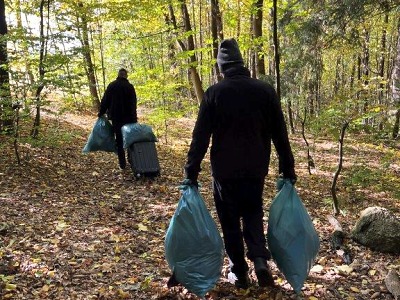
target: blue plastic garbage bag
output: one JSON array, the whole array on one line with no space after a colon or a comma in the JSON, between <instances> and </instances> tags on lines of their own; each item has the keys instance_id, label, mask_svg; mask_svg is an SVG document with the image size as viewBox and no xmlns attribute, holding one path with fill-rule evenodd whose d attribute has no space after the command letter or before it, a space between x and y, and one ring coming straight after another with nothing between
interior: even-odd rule
<instances>
[{"instance_id":1,"label":"blue plastic garbage bag","mask_svg":"<svg viewBox=\"0 0 400 300\"><path fill-rule=\"evenodd\" d=\"M296 293L299 293L309 273L319 249L319 238L311 219L306 209L289 179L280 179L277 186L282 188L275 197L271 205L269 213L267 236L268 246L273 258L279 269L293 288Z\"/></svg>"},{"instance_id":2,"label":"blue plastic garbage bag","mask_svg":"<svg viewBox=\"0 0 400 300\"><path fill-rule=\"evenodd\" d=\"M99 117L95 123L91 133L90 134L86 144L83 149L82 152L86 153L95 151L116 152L116 147L114 133L112 125L107 118L103 117Z\"/></svg>"},{"instance_id":3,"label":"blue plastic garbage bag","mask_svg":"<svg viewBox=\"0 0 400 300\"><path fill-rule=\"evenodd\" d=\"M155 142L158 140L157 139L153 132L151 127L149 125L136 123L128 123L130 124L126 124L121 128L123 139L123 146L124 148L128 148L131 144L138 142Z\"/></svg>"},{"instance_id":4,"label":"blue plastic garbage bag","mask_svg":"<svg viewBox=\"0 0 400 300\"><path fill-rule=\"evenodd\" d=\"M176 280L190 291L200 297L204 297L207 292L214 287L220 277L223 264L224 254L223 242L215 223L204 203L204 201L197 188L192 185L184 185L180 187L182 194L175 212L170 222L165 239L165 256Z\"/></svg>"}]
</instances>

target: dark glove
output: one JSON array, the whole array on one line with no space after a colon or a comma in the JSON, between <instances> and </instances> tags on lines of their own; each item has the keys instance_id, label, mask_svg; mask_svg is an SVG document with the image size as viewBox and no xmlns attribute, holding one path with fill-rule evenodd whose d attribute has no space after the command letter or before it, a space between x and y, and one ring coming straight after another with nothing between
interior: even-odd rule
<instances>
[{"instance_id":1,"label":"dark glove","mask_svg":"<svg viewBox=\"0 0 400 300\"><path fill-rule=\"evenodd\" d=\"M284 177L283 175L280 175L277 181L276 185L277 191L280 191L282 188L284 184L287 180L294 186L297 180L297 176L293 178Z\"/></svg>"},{"instance_id":2,"label":"dark glove","mask_svg":"<svg viewBox=\"0 0 400 300\"><path fill-rule=\"evenodd\" d=\"M181 184L182 185L193 186L197 188L199 187L199 185L197 181L198 180L193 180L186 178L186 180L185 178Z\"/></svg>"},{"instance_id":3,"label":"dark glove","mask_svg":"<svg viewBox=\"0 0 400 300\"><path fill-rule=\"evenodd\" d=\"M97 116L99 117L97 118L101 118L104 114L103 114L99 112Z\"/></svg>"},{"instance_id":4,"label":"dark glove","mask_svg":"<svg viewBox=\"0 0 400 300\"><path fill-rule=\"evenodd\" d=\"M297 180L297 176L294 170L290 170L292 171L282 173L279 177L281 178L290 180L290 181L293 185L295 184Z\"/></svg>"}]
</instances>

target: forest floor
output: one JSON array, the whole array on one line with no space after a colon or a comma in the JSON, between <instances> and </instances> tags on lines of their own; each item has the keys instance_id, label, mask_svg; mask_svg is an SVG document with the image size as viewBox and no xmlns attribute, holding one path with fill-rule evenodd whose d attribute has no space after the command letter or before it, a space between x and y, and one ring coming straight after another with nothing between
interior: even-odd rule
<instances>
[{"instance_id":1,"label":"forest floor","mask_svg":"<svg viewBox=\"0 0 400 300\"><path fill-rule=\"evenodd\" d=\"M155 127L159 140L157 147L162 170L161 176L153 180L135 180L130 171L121 172L118 168L117 157L113 154L100 152L81 154L95 120L95 115L74 115L66 114L43 119L41 140L19 143L20 164L17 163L12 138L0 135L0 299L113 299L158 300L199 299L181 286L168 289L166 284L171 274L164 255L164 240L166 231L180 197L178 187L183 178L183 167L194 123L193 119L168 120L168 137ZM373 251L347 238L345 242L353 261L351 268L344 262L341 253L330 248L330 238L333 228L326 218L333 213L330 189L332 178L337 166L338 144L326 138L310 139L315 167L310 175L307 168L306 145L298 133L290 136L295 157L298 180L296 187L313 220L321 241L320 251L302 291L304 299L394 299L385 287L384 278L390 268L400 269L400 257ZM344 168L338 181L338 195L343 213L337 217L346 234L350 232L363 209L369 206L383 206L400 216L400 158L399 141L391 145L379 142L373 143L354 138L350 133L345 139ZM270 263L277 288L261 288L254 284L246 291L236 289L226 279L228 264L226 258L222 276L216 286L204 298L209 300L296 299L295 294L273 262ZM210 185L209 160L205 159L199 180L202 185L200 191L217 223ZM266 221L270 204L274 196L277 159L273 156L270 174L266 180L264 196ZM250 276L255 279L253 269ZM27 136L22 130L21 136Z\"/></svg>"}]
</instances>

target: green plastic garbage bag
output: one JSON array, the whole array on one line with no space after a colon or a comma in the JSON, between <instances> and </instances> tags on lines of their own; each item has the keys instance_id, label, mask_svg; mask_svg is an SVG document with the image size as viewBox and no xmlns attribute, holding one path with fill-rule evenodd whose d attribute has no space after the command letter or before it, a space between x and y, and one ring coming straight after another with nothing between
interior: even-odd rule
<instances>
[{"instance_id":1,"label":"green plastic garbage bag","mask_svg":"<svg viewBox=\"0 0 400 300\"><path fill-rule=\"evenodd\" d=\"M116 147L114 133L112 125L109 120L104 117L100 117L96 121L87 141L87 142L82 151L84 153L92 152L97 151L116 152Z\"/></svg>"},{"instance_id":2,"label":"green plastic garbage bag","mask_svg":"<svg viewBox=\"0 0 400 300\"><path fill-rule=\"evenodd\" d=\"M149 125L136 123L128 123L130 124L126 124L121 128L123 139L123 148L127 148L134 143L139 142L155 142L158 140L157 139L153 132L151 127Z\"/></svg>"},{"instance_id":3,"label":"green plastic garbage bag","mask_svg":"<svg viewBox=\"0 0 400 300\"><path fill-rule=\"evenodd\" d=\"M311 219L306 209L292 184L289 179L280 179L277 186L282 188L275 197L271 205L269 213L267 236L268 246L274 260L281 271L296 293L300 292L312 266L319 249L319 238Z\"/></svg>"},{"instance_id":4,"label":"green plastic garbage bag","mask_svg":"<svg viewBox=\"0 0 400 300\"><path fill-rule=\"evenodd\" d=\"M224 253L223 242L215 223L204 203L204 201L197 188L191 185L184 185L180 187L182 194L175 212L170 222L165 239L165 256L176 280L190 291L200 297L204 297L207 292L214 287L220 277L223 263Z\"/></svg>"}]
</instances>

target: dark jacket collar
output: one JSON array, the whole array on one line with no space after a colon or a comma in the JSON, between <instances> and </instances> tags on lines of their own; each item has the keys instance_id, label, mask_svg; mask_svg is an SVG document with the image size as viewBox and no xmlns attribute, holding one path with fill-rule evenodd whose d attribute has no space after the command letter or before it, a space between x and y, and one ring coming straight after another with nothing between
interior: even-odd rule
<instances>
[{"instance_id":1,"label":"dark jacket collar","mask_svg":"<svg viewBox=\"0 0 400 300\"><path fill-rule=\"evenodd\" d=\"M227 78L239 75L246 76L250 77L250 72L248 69L248 68L241 66L235 66L237 67L233 67L226 70L224 74L224 77Z\"/></svg>"}]
</instances>

